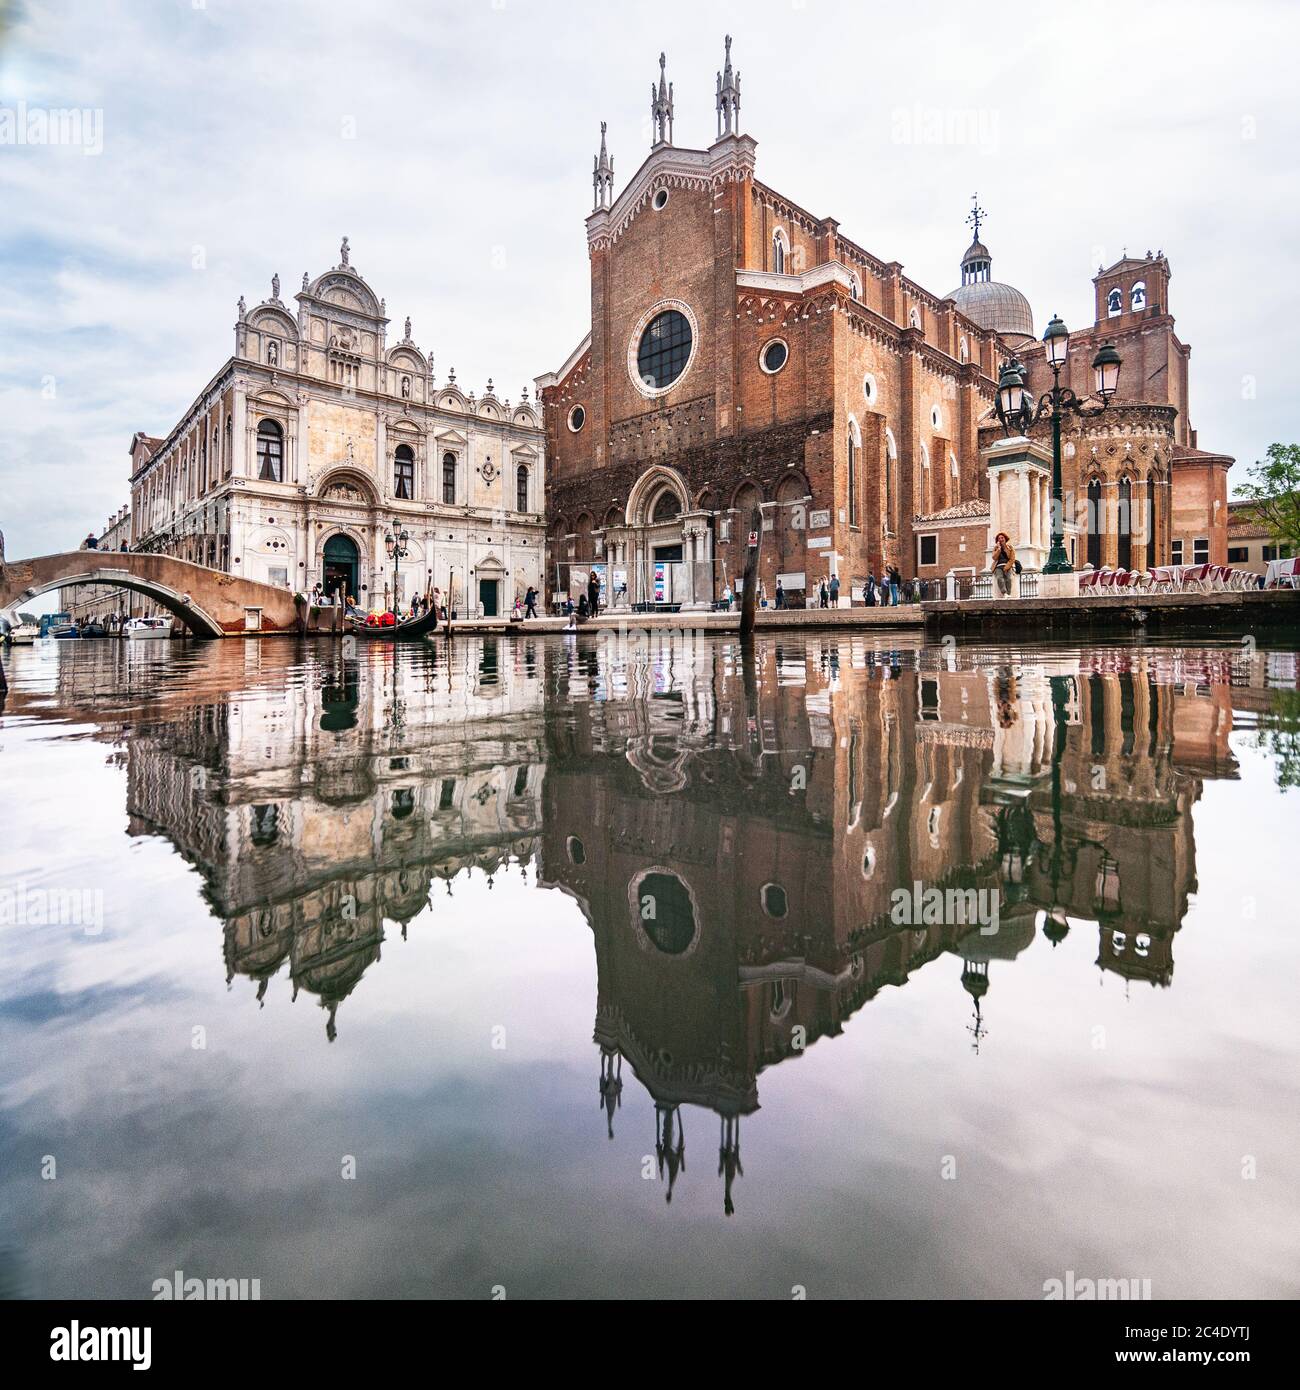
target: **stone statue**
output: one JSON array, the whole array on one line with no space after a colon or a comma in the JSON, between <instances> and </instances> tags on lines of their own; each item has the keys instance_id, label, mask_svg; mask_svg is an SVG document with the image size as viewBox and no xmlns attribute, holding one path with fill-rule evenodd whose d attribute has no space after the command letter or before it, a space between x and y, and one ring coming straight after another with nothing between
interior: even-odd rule
<instances>
[{"instance_id":1,"label":"stone statue","mask_svg":"<svg viewBox=\"0 0 1300 1390\"><path fill-rule=\"evenodd\" d=\"M302 290L307 291L309 287L309 277L308 272L304 271L302 278Z\"/></svg>"},{"instance_id":2,"label":"stone statue","mask_svg":"<svg viewBox=\"0 0 1300 1390\"><path fill-rule=\"evenodd\" d=\"M405 341L411 341L412 324L411 319L408 315L405 320L404 331Z\"/></svg>"},{"instance_id":3,"label":"stone statue","mask_svg":"<svg viewBox=\"0 0 1300 1390\"><path fill-rule=\"evenodd\" d=\"M246 302L245 297L241 295L238 301L238 312L240 320L243 320L246 314Z\"/></svg>"},{"instance_id":4,"label":"stone statue","mask_svg":"<svg viewBox=\"0 0 1300 1390\"><path fill-rule=\"evenodd\" d=\"M341 267L349 267L349 255L350 253L348 236L343 236L340 247Z\"/></svg>"},{"instance_id":5,"label":"stone statue","mask_svg":"<svg viewBox=\"0 0 1300 1390\"><path fill-rule=\"evenodd\" d=\"M272 299L278 301L280 296L280 278L277 272L272 276Z\"/></svg>"}]
</instances>

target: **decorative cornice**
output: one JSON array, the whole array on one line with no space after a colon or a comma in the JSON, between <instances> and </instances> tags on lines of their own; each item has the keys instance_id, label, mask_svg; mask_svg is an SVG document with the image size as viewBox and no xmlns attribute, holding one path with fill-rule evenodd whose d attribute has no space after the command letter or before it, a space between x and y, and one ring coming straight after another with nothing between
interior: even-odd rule
<instances>
[{"instance_id":1,"label":"decorative cornice","mask_svg":"<svg viewBox=\"0 0 1300 1390\"><path fill-rule=\"evenodd\" d=\"M623 234L659 188L691 188L708 191L738 180L752 178L756 162L756 141L748 135L726 135L706 151L690 150L668 145L655 148L608 210L594 211L587 219L589 251L608 248Z\"/></svg>"}]
</instances>

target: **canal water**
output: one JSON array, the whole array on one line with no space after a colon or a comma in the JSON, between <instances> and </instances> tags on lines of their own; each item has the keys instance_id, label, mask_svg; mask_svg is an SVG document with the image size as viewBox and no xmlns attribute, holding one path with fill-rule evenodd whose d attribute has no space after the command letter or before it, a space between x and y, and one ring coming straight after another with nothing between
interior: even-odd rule
<instances>
[{"instance_id":1,"label":"canal water","mask_svg":"<svg viewBox=\"0 0 1300 1390\"><path fill-rule=\"evenodd\" d=\"M261 1297L1044 1297L1058 1280L1137 1279L1153 1298L1300 1295L1297 839L1300 781L1300 660L1250 643L994 646L825 635L759 639L748 660L734 636L582 634L576 637L465 638L416 650L381 645L44 643L6 656L11 688L0 719L0 1282L9 1296L148 1298L179 1279L255 1279Z\"/></svg>"}]
</instances>

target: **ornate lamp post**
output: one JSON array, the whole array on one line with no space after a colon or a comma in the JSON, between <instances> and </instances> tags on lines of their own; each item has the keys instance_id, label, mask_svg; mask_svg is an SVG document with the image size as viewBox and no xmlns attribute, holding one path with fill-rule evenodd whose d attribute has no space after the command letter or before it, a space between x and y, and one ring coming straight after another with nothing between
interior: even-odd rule
<instances>
[{"instance_id":1,"label":"ornate lamp post","mask_svg":"<svg viewBox=\"0 0 1300 1390\"><path fill-rule=\"evenodd\" d=\"M1071 388L1060 386L1060 373L1068 356L1069 334L1063 321L1054 315L1043 336L1046 360L1053 373L1053 386L1034 404L1025 387L1025 367L1014 357L1004 364L997 389L996 413L1008 436L1014 433L1024 435L1034 425L1051 415L1053 440L1051 548L1042 572L1045 576L1073 572L1065 548L1061 445L1061 422L1063 414L1072 413L1083 419L1100 415L1108 408L1117 386L1121 360L1113 344L1102 345L1093 361L1096 394L1102 402L1099 406L1086 406Z\"/></svg>"},{"instance_id":2,"label":"ornate lamp post","mask_svg":"<svg viewBox=\"0 0 1300 1390\"><path fill-rule=\"evenodd\" d=\"M393 562L393 604L398 605L398 577L400 569L400 560L409 554L409 532L404 529L397 518L393 518L390 523L390 530L386 533L384 542L387 555Z\"/></svg>"}]
</instances>

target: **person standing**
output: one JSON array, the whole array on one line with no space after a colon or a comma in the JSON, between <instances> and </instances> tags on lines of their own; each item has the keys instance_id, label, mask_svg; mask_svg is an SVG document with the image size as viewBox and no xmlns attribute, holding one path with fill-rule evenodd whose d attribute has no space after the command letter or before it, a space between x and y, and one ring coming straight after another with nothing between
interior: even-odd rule
<instances>
[{"instance_id":1,"label":"person standing","mask_svg":"<svg viewBox=\"0 0 1300 1390\"><path fill-rule=\"evenodd\" d=\"M891 601L892 606L898 606L900 602L901 573L896 565L890 567L888 572Z\"/></svg>"},{"instance_id":2,"label":"person standing","mask_svg":"<svg viewBox=\"0 0 1300 1390\"><path fill-rule=\"evenodd\" d=\"M876 581L874 575L869 573L864 583L863 592L863 601L865 606L872 607L876 605Z\"/></svg>"},{"instance_id":3,"label":"person standing","mask_svg":"<svg viewBox=\"0 0 1300 1390\"><path fill-rule=\"evenodd\" d=\"M1015 553L1006 532L998 532L995 538L995 544L992 554L992 568L1000 597L1011 597L1011 577L1014 571L1015 561Z\"/></svg>"},{"instance_id":4,"label":"person standing","mask_svg":"<svg viewBox=\"0 0 1300 1390\"><path fill-rule=\"evenodd\" d=\"M839 605L840 583L839 575L836 573L831 576L829 588L830 606L837 609Z\"/></svg>"},{"instance_id":5,"label":"person standing","mask_svg":"<svg viewBox=\"0 0 1300 1390\"><path fill-rule=\"evenodd\" d=\"M785 608L785 594L782 581L778 579L776 584L775 599L775 603L776 609L780 610Z\"/></svg>"},{"instance_id":6,"label":"person standing","mask_svg":"<svg viewBox=\"0 0 1300 1390\"><path fill-rule=\"evenodd\" d=\"M593 617L597 616L599 595L599 575L594 569L590 572L587 589L588 607L589 614Z\"/></svg>"}]
</instances>

